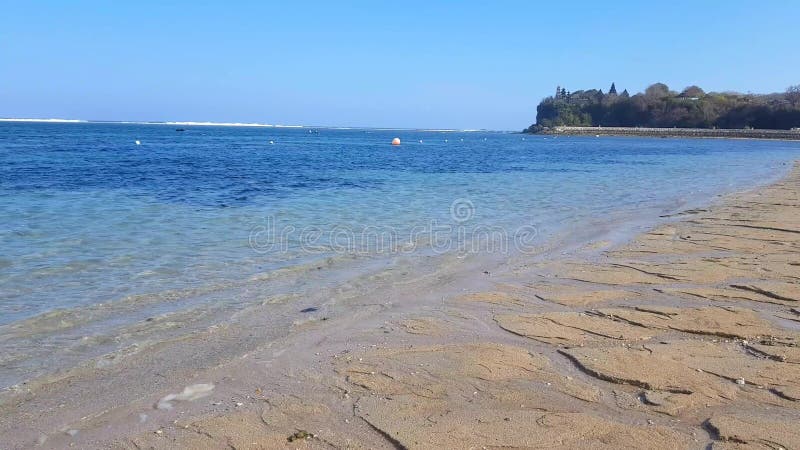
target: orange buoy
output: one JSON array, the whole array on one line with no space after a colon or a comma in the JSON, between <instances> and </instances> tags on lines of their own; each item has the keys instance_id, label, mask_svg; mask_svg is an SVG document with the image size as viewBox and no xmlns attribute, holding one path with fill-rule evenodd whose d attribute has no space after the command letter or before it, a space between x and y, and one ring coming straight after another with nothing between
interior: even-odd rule
<instances>
[{"instance_id":1,"label":"orange buoy","mask_svg":"<svg viewBox=\"0 0 800 450\"><path fill-rule=\"evenodd\" d=\"M391 145L395 146L399 146L401 143L401 142L399 138L396 137L392 140Z\"/></svg>"}]
</instances>

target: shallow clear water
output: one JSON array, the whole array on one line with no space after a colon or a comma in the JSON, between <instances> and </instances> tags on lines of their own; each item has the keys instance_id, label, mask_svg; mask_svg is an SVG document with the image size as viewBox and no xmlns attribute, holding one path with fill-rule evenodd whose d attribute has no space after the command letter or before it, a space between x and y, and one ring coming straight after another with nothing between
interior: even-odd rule
<instances>
[{"instance_id":1,"label":"shallow clear water","mask_svg":"<svg viewBox=\"0 0 800 450\"><path fill-rule=\"evenodd\" d=\"M584 226L589 219L620 214L651 215L705 202L715 195L767 183L789 170L789 162L800 157L800 142L610 138L558 138L497 133L183 126L185 133L167 125L0 123L0 326L56 309L75 308L174 290L207 288L285 267L354 251L368 258L395 248L377 242L387 236L396 245L415 243L419 252L431 248L432 230L444 230L444 237L485 225L504 230L511 236L522 227L535 231L535 244ZM388 145L396 135L404 141L400 148ZM446 251L453 246L435 244L433 251Z\"/></svg>"}]
</instances>

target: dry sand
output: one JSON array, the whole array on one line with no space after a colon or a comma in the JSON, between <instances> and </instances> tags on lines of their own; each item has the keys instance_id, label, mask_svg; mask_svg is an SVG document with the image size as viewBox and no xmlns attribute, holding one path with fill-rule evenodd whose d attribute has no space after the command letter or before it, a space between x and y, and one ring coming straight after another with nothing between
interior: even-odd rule
<instances>
[{"instance_id":1,"label":"dry sand","mask_svg":"<svg viewBox=\"0 0 800 450\"><path fill-rule=\"evenodd\" d=\"M478 266L465 277L441 276L386 287L346 301L345 314L316 316L292 324L290 332L273 335L259 328L259 315L268 314L269 303L207 331L152 345L97 365L35 381L0 399L0 447L221 448L502 448L800 448L800 166L782 181L757 191L735 195L706 210L690 211L622 246L591 245L557 259L510 262L505 271L485 276Z\"/></svg>"}]
</instances>

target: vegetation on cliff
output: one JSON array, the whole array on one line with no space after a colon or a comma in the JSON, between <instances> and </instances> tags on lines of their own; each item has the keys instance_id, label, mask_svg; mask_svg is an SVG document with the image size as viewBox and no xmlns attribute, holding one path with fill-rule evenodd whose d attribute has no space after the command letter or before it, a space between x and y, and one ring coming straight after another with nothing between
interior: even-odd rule
<instances>
[{"instance_id":1,"label":"vegetation on cliff","mask_svg":"<svg viewBox=\"0 0 800 450\"><path fill-rule=\"evenodd\" d=\"M732 92L708 93L696 86L690 86L679 92L671 91L664 83L657 83L648 87L645 92L630 96L626 89L619 95L613 83L607 94L597 89L568 92L564 88L558 87L555 94L546 98L538 105L536 123L524 131L535 132L547 127L564 126L654 127L705 128L731 128L788 129L800 127L800 85L791 87L784 93L758 95Z\"/></svg>"}]
</instances>

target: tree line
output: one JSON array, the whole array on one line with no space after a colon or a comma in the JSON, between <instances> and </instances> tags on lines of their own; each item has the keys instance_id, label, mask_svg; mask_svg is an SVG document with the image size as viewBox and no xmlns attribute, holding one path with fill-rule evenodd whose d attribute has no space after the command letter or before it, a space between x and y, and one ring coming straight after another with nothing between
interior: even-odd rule
<instances>
[{"instance_id":1,"label":"tree line","mask_svg":"<svg viewBox=\"0 0 800 450\"><path fill-rule=\"evenodd\" d=\"M557 88L555 95L544 98L537 107L536 123L524 131L536 132L546 128L558 126L671 127L686 128L717 128L740 129L745 128L768 129L790 129L800 127L800 85L790 87L784 93L764 94L745 94L734 92L706 92L698 86L690 86L680 92L670 90L666 84L656 82L643 92L630 96L626 90L618 95L614 83L606 94L596 89L568 92L562 87Z\"/></svg>"}]
</instances>

